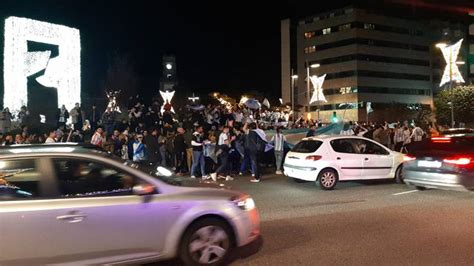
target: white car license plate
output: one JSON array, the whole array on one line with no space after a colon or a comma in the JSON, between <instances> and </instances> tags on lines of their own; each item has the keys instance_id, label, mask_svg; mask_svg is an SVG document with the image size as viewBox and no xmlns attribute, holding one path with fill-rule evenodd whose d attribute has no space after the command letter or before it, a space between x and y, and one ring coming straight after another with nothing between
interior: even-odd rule
<instances>
[{"instance_id":1,"label":"white car license plate","mask_svg":"<svg viewBox=\"0 0 474 266\"><path fill-rule=\"evenodd\" d=\"M420 160L422 161L418 161L418 167L433 168L440 168L442 166L442 162L438 161L426 161Z\"/></svg>"}]
</instances>

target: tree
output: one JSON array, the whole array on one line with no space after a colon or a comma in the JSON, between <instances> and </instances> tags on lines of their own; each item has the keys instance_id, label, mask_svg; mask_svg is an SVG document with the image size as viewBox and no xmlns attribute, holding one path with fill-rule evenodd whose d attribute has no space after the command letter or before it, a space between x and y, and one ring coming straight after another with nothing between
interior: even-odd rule
<instances>
[{"instance_id":1,"label":"tree","mask_svg":"<svg viewBox=\"0 0 474 266\"><path fill-rule=\"evenodd\" d=\"M139 82L135 68L134 64L131 59L129 55L114 53L110 61L107 71L105 82L105 90L121 90L118 100L119 105L125 105L127 101L130 96L135 96L137 93Z\"/></svg>"},{"instance_id":2,"label":"tree","mask_svg":"<svg viewBox=\"0 0 474 266\"><path fill-rule=\"evenodd\" d=\"M436 110L436 114L438 123L443 124L451 124L451 102L453 103L454 109L454 117L455 121L460 122L474 122L474 85L468 86L459 86L452 89L453 90L446 89L442 91L435 97L434 102Z\"/></svg>"}]
</instances>

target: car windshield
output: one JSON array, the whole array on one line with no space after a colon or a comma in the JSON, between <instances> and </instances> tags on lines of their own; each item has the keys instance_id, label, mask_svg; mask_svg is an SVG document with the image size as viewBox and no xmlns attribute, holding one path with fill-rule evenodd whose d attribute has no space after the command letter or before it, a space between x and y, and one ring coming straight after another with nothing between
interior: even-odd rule
<instances>
[{"instance_id":1,"label":"car windshield","mask_svg":"<svg viewBox=\"0 0 474 266\"><path fill-rule=\"evenodd\" d=\"M317 149L321 146L322 142L321 141L311 140L305 140L301 141L293 147L292 152L305 153L311 153L317 151Z\"/></svg>"},{"instance_id":2,"label":"car windshield","mask_svg":"<svg viewBox=\"0 0 474 266\"><path fill-rule=\"evenodd\" d=\"M117 156L110 153L106 153L108 157L114 160L119 162L128 167L139 170L160 180L168 184L178 186L182 186L181 178L174 175L175 174L171 171L171 175L167 175L167 173L163 173L163 171L158 171L157 166L152 163L144 161L142 162L134 162L129 160L125 160Z\"/></svg>"}]
</instances>

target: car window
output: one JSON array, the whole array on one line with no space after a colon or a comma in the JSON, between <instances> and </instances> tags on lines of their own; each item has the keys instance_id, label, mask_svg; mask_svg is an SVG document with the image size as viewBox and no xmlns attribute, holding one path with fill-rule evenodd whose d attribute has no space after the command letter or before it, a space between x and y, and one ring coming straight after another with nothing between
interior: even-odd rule
<instances>
[{"instance_id":1,"label":"car window","mask_svg":"<svg viewBox=\"0 0 474 266\"><path fill-rule=\"evenodd\" d=\"M331 146L335 152L342 153L358 153L356 149L354 148L354 144L352 139L335 139L337 140L333 140L330 142Z\"/></svg>"},{"instance_id":2,"label":"car window","mask_svg":"<svg viewBox=\"0 0 474 266\"><path fill-rule=\"evenodd\" d=\"M5 200L9 200L32 199L41 197L39 184L40 180L40 174L38 170L34 159L24 159L20 160L0 160L0 201Z\"/></svg>"},{"instance_id":3,"label":"car window","mask_svg":"<svg viewBox=\"0 0 474 266\"><path fill-rule=\"evenodd\" d=\"M362 139L354 139L353 141L358 152L358 153L363 154L385 155L388 155L389 153L386 149L379 145L373 142Z\"/></svg>"},{"instance_id":4,"label":"car window","mask_svg":"<svg viewBox=\"0 0 474 266\"><path fill-rule=\"evenodd\" d=\"M301 141L295 145L291 151L301 153L311 153L317 151L317 150L322 144L322 142L321 141L311 140L303 140Z\"/></svg>"},{"instance_id":5,"label":"car window","mask_svg":"<svg viewBox=\"0 0 474 266\"><path fill-rule=\"evenodd\" d=\"M133 187L138 184L144 182L129 174L104 164L86 160L68 159L54 159L53 161L58 181L58 187L60 196L64 198L77 197L91 197L133 195Z\"/></svg>"}]
</instances>

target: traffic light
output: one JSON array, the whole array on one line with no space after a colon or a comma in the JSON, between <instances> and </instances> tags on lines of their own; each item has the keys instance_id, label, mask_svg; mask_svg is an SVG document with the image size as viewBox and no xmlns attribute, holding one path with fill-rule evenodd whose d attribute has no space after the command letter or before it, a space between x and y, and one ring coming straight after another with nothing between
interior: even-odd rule
<instances>
[{"instance_id":1,"label":"traffic light","mask_svg":"<svg viewBox=\"0 0 474 266\"><path fill-rule=\"evenodd\" d=\"M338 121L337 115L335 111L334 111L331 119L332 123L337 123Z\"/></svg>"}]
</instances>

